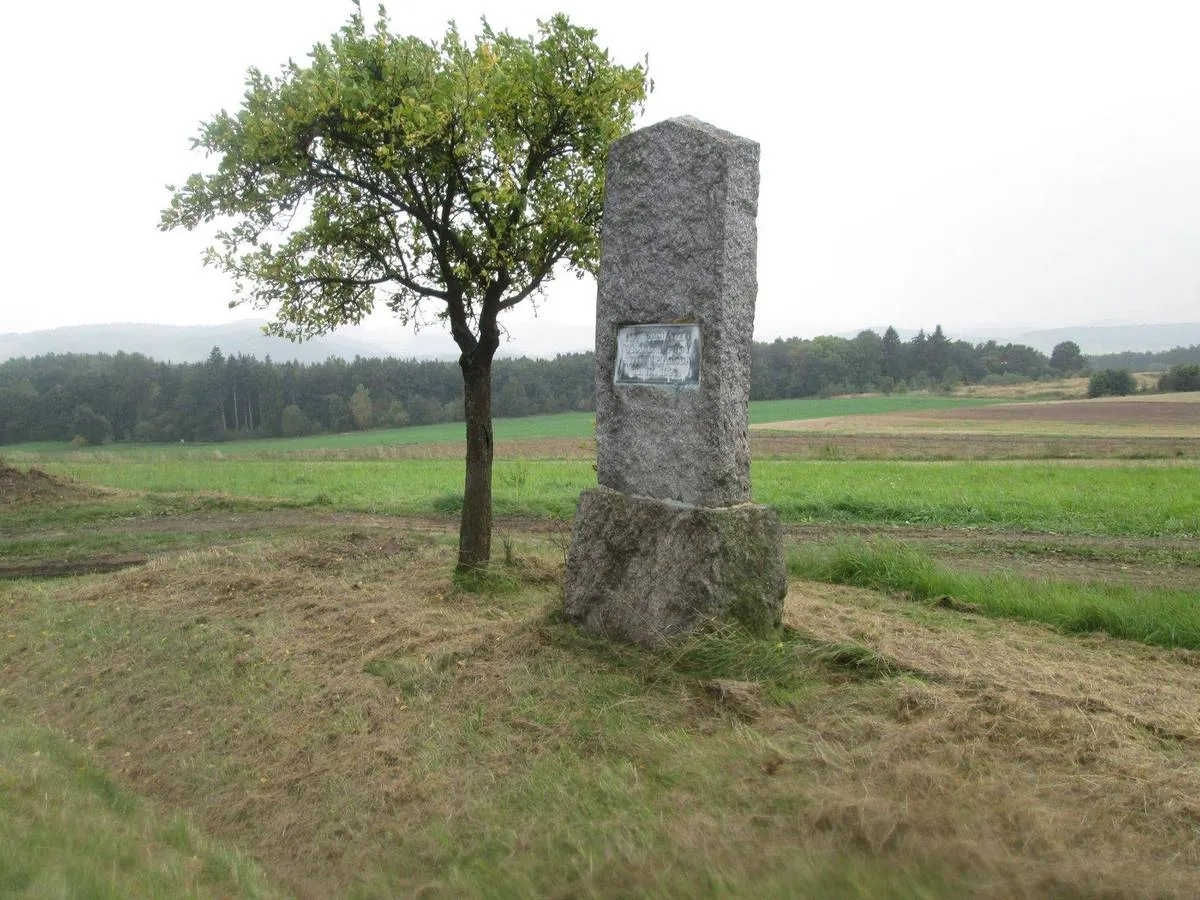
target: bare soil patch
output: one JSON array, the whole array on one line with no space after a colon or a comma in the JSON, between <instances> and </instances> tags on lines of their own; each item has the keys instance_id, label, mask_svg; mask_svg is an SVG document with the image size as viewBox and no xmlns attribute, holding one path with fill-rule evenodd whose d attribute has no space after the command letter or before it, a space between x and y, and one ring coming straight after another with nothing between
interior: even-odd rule
<instances>
[{"instance_id":1,"label":"bare soil patch","mask_svg":"<svg viewBox=\"0 0 1200 900\"><path fill-rule=\"evenodd\" d=\"M760 424L751 427L758 432L778 431L838 435L969 435L972 442L988 436L1062 443L1062 439L1112 441L1127 448L1160 446L1174 439L1183 455L1197 455L1200 435L1200 394L1169 394L1083 400L1059 400L860 416L835 417ZM1100 441L1094 447L1102 452L1104 445Z\"/></svg>"},{"instance_id":2,"label":"bare soil patch","mask_svg":"<svg viewBox=\"0 0 1200 900\"><path fill-rule=\"evenodd\" d=\"M52 578L113 572L142 565L149 561L149 557L142 554L108 554L87 557L82 559L60 560L51 560L35 562L0 562L0 580L31 578Z\"/></svg>"},{"instance_id":3,"label":"bare soil patch","mask_svg":"<svg viewBox=\"0 0 1200 900\"><path fill-rule=\"evenodd\" d=\"M1003 404L952 409L919 411L908 414L915 418L930 418L953 421L967 419L977 421L1044 421L1107 424L1113 423L1130 424L1200 426L1200 399L1189 399L1187 394L1169 394L1130 397L1081 400L1048 401L1033 403Z\"/></svg>"},{"instance_id":4,"label":"bare soil patch","mask_svg":"<svg viewBox=\"0 0 1200 900\"><path fill-rule=\"evenodd\" d=\"M751 434L752 456L757 459L776 458L915 460L1124 459L1168 459L1200 457L1200 438L1025 435L907 432L896 430L892 433L846 433L835 430L840 419L828 419L830 427L826 432L816 427L811 431L770 431L766 425ZM875 428L896 427L890 417L878 416L850 423L851 427Z\"/></svg>"},{"instance_id":5,"label":"bare soil patch","mask_svg":"<svg viewBox=\"0 0 1200 900\"><path fill-rule=\"evenodd\" d=\"M50 502L77 499L94 493L87 488L47 474L35 466L23 471L8 465L0 459L0 506Z\"/></svg>"}]
</instances>

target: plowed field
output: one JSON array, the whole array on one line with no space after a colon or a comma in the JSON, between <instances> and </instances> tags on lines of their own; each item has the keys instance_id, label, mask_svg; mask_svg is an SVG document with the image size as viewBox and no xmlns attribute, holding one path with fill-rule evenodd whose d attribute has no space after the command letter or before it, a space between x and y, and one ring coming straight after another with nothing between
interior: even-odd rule
<instances>
[{"instance_id":1,"label":"plowed field","mask_svg":"<svg viewBox=\"0 0 1200 900\"><path fill-rule=\"evenodd\" d=\"M868 416L853 416L768 423L752 427L756 433L790 432L807 434L894 435L1027 435L1032 437L1117 438L1128 440L1184 438L1182 455L1196 455L1200 447L1200 393L1080 400L1050 401L930 410Z\"/></svg>"}]
</instances>

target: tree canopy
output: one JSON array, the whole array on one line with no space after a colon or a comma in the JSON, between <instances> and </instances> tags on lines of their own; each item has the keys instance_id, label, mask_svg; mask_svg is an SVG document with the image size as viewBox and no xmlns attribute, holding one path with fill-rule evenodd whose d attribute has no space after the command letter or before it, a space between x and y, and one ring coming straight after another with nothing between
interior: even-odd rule
<instances>
[{"instance_id":1,"label":"tree canopy","mask_svg":"<svg viewBox=\"0 0 1200 900\"><path fill-rule=\"evenodd\" d=\"M1059 372L1065 374L1085 369L1087 365L1086 361L1078 344L1069 340L1055 344L1050 357L1050 367Z\"/></svg>"},{"instance_id":2,"label":"tree canopy","mask_svg":"<svg viewBox=\"0 0 1200 900\"><path fill-rule=\"evenodd\" d=\"M214 172L193 174L173 195L160 224L164 230L222 223L205 261L234 277L238 302L275 310L274 333L301 339L360 321L380 303L404 322L422 322L428 314L449 322L466 385L467 471L460 567L486 563L490 537L465 553L467 521L478 521L490 536L490 364L500 339L499 313L538 293L559 269L593 274L598 266L604 166L611 142L628 131L648 92L646 68L614 64L591 30L573 25L561 13L539 24L537 35L518 38L484 24L474 40L464 39L452 23L438 43L391 34L385 9L371 30L357 10L328 43L315 45L306 63L289 62L276 77L251 68L241 109L203 123L193 146L219 158Z\"/></svg>"},{"instance_id":3,"label":"tree canopy","mask_svg":"<svg viewBox=\"0 0 1200 900\"><path fill-rule=\"evenodd\" d=\"M215 173L192 175L163 212L163 229L233 219L205 259L234 277L241 302L277 311L274 331L306 338L361 319L381 300L406 323L426 304L449 321L461 347L469 324L486 331L494 317L544 286L560 262L581 273L596 271L604 163L610 142L628 130L645 95L645 69L612 65L589 29L575 27L561 14L540 24L538 38L517 38L486 25L473 43L466 42L452 24L440 44L389 34L385 9L371 33L358 12L329 43L314 46L309 65L290 62L277 78L251 68L242 108L235 115L223 111L202 126L193 146L220 157Z\"/></svg>"}]
</instances>

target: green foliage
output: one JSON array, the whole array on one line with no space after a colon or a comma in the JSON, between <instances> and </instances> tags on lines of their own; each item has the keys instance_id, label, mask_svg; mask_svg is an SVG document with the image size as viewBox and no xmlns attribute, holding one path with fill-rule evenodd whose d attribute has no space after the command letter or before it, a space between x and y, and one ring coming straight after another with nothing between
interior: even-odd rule
<instances>
[{"instance_id":1,"label":"green foliage","mask_svg":"<svg viewBox=\"0 0 1200 900\"><path fill-rule=\"evenodd\" d=\"M1181 392L1200 391L1200 364L1180 364L1174 366L1166 373L1159 377L1158 392Z\"/></svg>"},{"instance_id":2,"label":"green foliage","mask_svg":"<svg viewBox=\"0 0 1200 900\"><path fill-rule=\"evenodd\" d=\"M290 404L282 410L280 432L285 437L294 437L309 434L316 430L312 422L296 404Z\"/></svg>"},{"instance_id":3,"label":"green foliage","mask_svg":"<svg viewBox=\"0 0 1200 900\"><path fill-rule=\"evenodd\" d=\"M387 404L383 411L377 418L378 424L390 428L399 428L408 424L409 416L402 400L396 399Z\"/></svg>"},{"instance_id":4,"label":"green foliage","mask_svg":"<svg viewBox=\"0 0 1200 900\"><path fill-rule=\"evenodd\" d=\"M452 24L440 43L393 35L382 7L378 24L369 31L358 11L329 42L315 45L306 64L290 62L277 78L251 68L242 107L235 115L223 111L203 125L193 145L219 160L215 171L191 176L163 212L161 228L192 228L216 220L228 222L206 260L234 277L241 301L259 308L278 307L274 332L306 338L361 319L380 301L405 322L417 321L422 302L447 319L463 353L475 348L472 336L490 338L496 315L539 290L560 262L580 273L597 269L604 164L609 144L628 130L646 94L646 70L613 64L591 30L572 25L562 14L540 23L538 35L521 39L487 26L470 42Z\"/></svg>"},{"instance_id":5,"label":"green foliage","mask_svg":"<svg viewBox=\"0 0 1200 900\"><path fill-rule=\"evenodd\" d=\"M366 421L384 428L463 421L463 376L457 364L442 361L358 358L350 363L334 357L321 364L278 363L239 356L201 363L156 363L143 357L54 355L0 362L0 443L73 439L72 410L83 403L113 423L113 439L118 442L171 443L306 435L318 431L348 431ZM592 353L573 353L549 359L499 359L493 365L495 415L546 415L577 411L580 428L543 434L540 422L523 426L531 436L590 436L594 393L594 361ZM750 415L757 422L939 407L973 401L935 397L896 397L776 400L754 404ZM303 421L292 411L285 429L283 411L294 404L305 415ZM463 429L445 429L448 441L462 441ZM397 443L394 436L379 436L378 443ZM427 440L417 431L407 443ZM823 374L816 383L824 388Z\"/></svg>"},{"instance_id":6,"label":"green foliage","mask_svg":"<svg viewBox=\"0 0 1200 900\"><path fill-rule=\"evenodd\" d=\"M316 44L304 66L291 61L277 78L251 69L242 107L235 116L223 111L203 125L194 145L219 159L214 173L191 175L160 219L163 230L221 220L223 226L205 260L233 277L238 302L276 311L268 331L300 340L359 322L380 303L405 323L419 324L430 311L450 324L464 378L468 470L460 536L460 568L486 566L490 554L491 364L500 342L498 315L541 291L560 269L586 274L598 270L605 161L612 141L629 131L648 91L645 68L616 66L590 30L572 25L563 13L539 24L539 35L519 39L485 24L472 42L464 39L452 23L440 43L390 34L386 11L380 6L378 24L369 32L358 9L328 44ZM343 431L340 396L332 394L321 422L327 429ZM413 422L435 421L446 408L426 402L409 406Z\"/></svg>"},{"instance_id":7,"label":"green foliage","mask_svg":"<svg viewBox=\"0 0 1200 900\"><path fill-rule=\"evenodd\" d=\"M1087 365L1079 345L1072 341L1059 342L1053 349L1049 361L1050 367L1060 374L1064 375L1085 369Z\"/></svg>"},{"instance_id":8,"label":"green foliage","mask_svg":"<svg viewBox=\"0 0 1200 900\"><path fill-rule=\"evenodd\" d=\"M759 400L869 392L889 393L973 383L1003 375L1028 380L1050 373L1046 357L1036 349L1018 344L999 345L995 341L974 345L965 341L948 339L939 325L930 336L922 330L908 342L902 342L895 328L889 327L882 338L870 330L862 332L852 340L826 335L807 340L796 337L752 345L751 396Z\"/></svg>"},{"instance_id":9,"label":"green foliage","mask_svg":"<svg viewBox=\"0 0 1200 900\"><path fill-rule=\"evenodd\" d=\"M793 576L904 593L918 601L934 601L949 608L969 608L989 615L1039 621L1073 632L1103 631L1111 635L1161 646L1200 649L1200 611L1194 592L1160 588L1144 589L1121 585L1029 579L1008 571L982 575L957 572L940 564L926 554L900 543L853 540L824 544L808 543L789 557L789 569Z\"/></svg>"},{"instance_id":10,"label":"green foliage","mask_svg":"<svg viewBox=\"0 0 1200 900\"><path fill-rule=\"evenodd\" d=\"M1087 392L1088 398L1095 398L1105 396L1125 396L1136 392L1136 382L1129 370L1121 369L1105 369L1096 372L1090 377Z\"/></svg>"},{"instance_id":11,"label":"green foliage","mask_svg":"<svg viewBox=\"0 0 1200 900\"><path fill-rule=\"evenodd\" d=\"M1200 363L1200 344L1185 346L1177 346L1169 350L1159 352L1143 351L1128 351L1106 354L1093 354L1088 357L1091 368L1123 368L1138 372L1153 371L1161 371L1173 365L1195 363Z\"/></svg>"},{"instance_id":12,"label":"green foliage","mask_svg":"<svg viewBox=\"0 0 1200 900\"><path fill-rule=\"evenodd\" d=\"M349 403L349 407L355 426L359 430L368 429L373 423L373 412L369 392L362 384L357 384Z\"/></svg>"},{"instance_id":13,"label":"green foliage","mask_svg":"<svg viewBox=\"0 0 1200 900\"><path fill-rule=\"evenodd\" d=\"M108 419L97 413L88 405L84 404L77 407L73 416L71 428L77 439L81 439L84 445L100 446L112 439L112 428Z\"/></svg>"}]
</instances>

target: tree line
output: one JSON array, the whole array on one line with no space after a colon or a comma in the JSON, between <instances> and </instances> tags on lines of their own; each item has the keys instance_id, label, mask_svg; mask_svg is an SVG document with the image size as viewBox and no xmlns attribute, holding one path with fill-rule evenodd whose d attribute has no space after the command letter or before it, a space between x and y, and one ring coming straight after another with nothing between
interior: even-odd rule
<instances>
[{"instance_id":1,"label":"tree line","mask_svg":"<svg viewBox=\"0 0 1200 900\"><path fill-rule=\"evenodd\" d=\"M0 443L76 440L97 444L112 440L143 442L218 441L255 437L281 437L463 420L463 383L457 363L445 361L362 358L347 361L335 357L318 364L261 360L246 355L226 356L217 348L200 363L162 363L139 354L51 354L0 363ZM893 327L881 335L868 330L851 339L830 336L782 339L752 345L751 398L757 400L950 388L957 384L998 383L1042 378L1085 371L1089 362L1072 342L1062 342L1050 356L1021 344L972 343L947 339L940 326L904 342ZM497 416L512 417L594 409L594 361L592 353L571 353L548 359L502 359L495 362L493 408ZM1200 360L1199 346L1190 358Z\"/></svg>"},{"instance_id":2,"label":"tree line","mask_svg":"<svg viewBox=\"0 0 1200 900\"><path fill-rule=\"evenodd\" d=\"M1088 360L1093 369L1126 369L1133 372L1161 372L1177 365L1195 364L1200 363L1200 344L1187 346L1178 346L1169 350L1158 352L1126 351L1115 353L1089 355Z\"/></svg>"},{"instance_id":3,"label":"tree line","mask_svg":"<svg viewBox=\"0 0 1200 900\"><path fill-rule=\"evenodd\" d=\"M320 364L262 361L247 355L225 356L216 347L202 363L162 363L139 354L51 354L0 363L0 443L83 439L88 444L111 440L143 442L221 441L255 437L284 437L463 420L463 381L457 364L443 361L357 358L351 362L333 357ZM591 409L594 405L594 367L591 354L568 354L545 360L506 360L497 364L495 405L498 415L513 416Z\"/></svg>"},{"instance_id":4,"label":"tree line","mask_svg":"<svg viewBox=\"0 0 1200 900\"><path fill-rule=\"evenodd\" d=\"M948 338L939 324L931 334L921 330L908 341L903 341L894 327L888 327L882 336L872 330L861 331L853 340L829 335L808 339L793 338L754 344L751 374L751 399L776 399L867 392L884 392L951 388L959 384L1028 380L1083 371L1088 365L1077 345L1070 341L1061 343L1050 356L1023 344L989 342L976 344Z\"/></svg>"}]
</instances>

